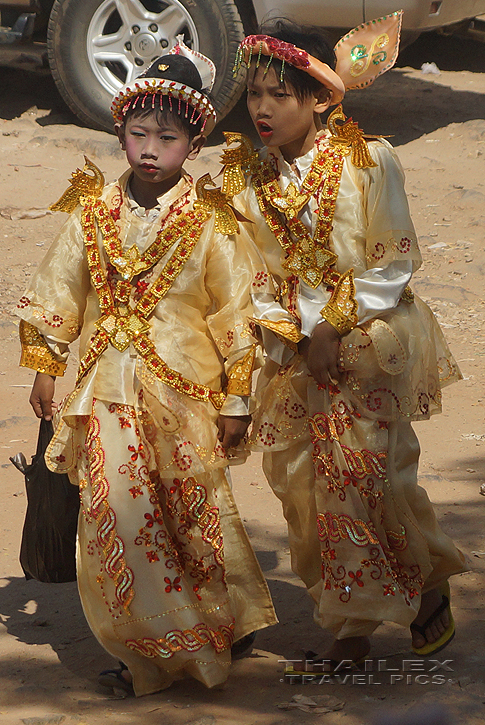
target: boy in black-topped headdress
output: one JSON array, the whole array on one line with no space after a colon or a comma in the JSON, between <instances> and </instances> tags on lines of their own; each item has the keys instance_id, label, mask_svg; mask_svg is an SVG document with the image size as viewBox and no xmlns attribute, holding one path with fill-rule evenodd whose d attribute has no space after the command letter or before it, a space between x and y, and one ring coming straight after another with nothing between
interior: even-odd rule
<instances>
[{"instance_id":1,"label":"boy in black-topped headdress","mask_svg":"<svg viewBox=\"0 0 485 725\"><path fill-rule=\"evenodd\" d=\"M59 411L59 423L46 457L51 469L68 472L73 484L79 485L82 508L79 527L78 582L86 618L102 646L125 665L101 674L100 683L143 695L165 688L186 672L211 688L227 679L233 643L276 621L269 594L235 505L224 470L248 426L255 343L247 324L252 311L248 289L259 258L246 237L235 238L238 224L207 176L195 185L182 164L196 157L215 122L215 112L207 94L214 80L214 64L179 41L173 52L157 60L143 76L121 89L111 105L116 129L131 168L116 182L105 187L102 173L91 163L73 174L70 188L53 208L72 212L19 304L23 365L37 370L30 401L38 417L52 418L55 376L64 374L69 344L80 335L80 362L76 387Z\"/></svg>"}]
</instances>

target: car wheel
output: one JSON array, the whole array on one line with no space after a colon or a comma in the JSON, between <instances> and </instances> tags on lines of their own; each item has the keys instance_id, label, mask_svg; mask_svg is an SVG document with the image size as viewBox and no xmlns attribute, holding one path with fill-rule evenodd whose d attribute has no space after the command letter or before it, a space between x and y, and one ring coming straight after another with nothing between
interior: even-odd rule
<instances>
[{"instance_id":1,"label":"car wheel","mask_svg":"<svg viewBox=\"0 0 485 725\"><path fill-rule=\"evenodd\" d=\"M55 0L50 15L47 34L48 55L53 77L62 96L70 108L83 122L92 127L112 130L112 121L109 110L112 97L118 89L138 75L157 58L173 46L177 35L182 34L188 46L205 54L213 60L217 69L216 83L212 92L220 118L230 110L240 95L240 85L231 74L237 47L244 36L243 25L233 0Z\"/></svg>"}]
</instances>

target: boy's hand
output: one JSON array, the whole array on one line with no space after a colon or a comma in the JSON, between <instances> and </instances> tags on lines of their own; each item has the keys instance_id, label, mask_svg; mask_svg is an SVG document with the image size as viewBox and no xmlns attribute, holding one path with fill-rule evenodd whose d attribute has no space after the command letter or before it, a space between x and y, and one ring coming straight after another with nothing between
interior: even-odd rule
<instances>
[{"instance_id":1,"label":"boy's hand","mask_svg":"<svg viewBox=\"0 0 485 725\"><path fill-rule=\"evenodd\" d=\"M55 403L53 407L53 400L55 388L55 379L48 374L37 372L30 396L29 401L35 413L38 418L43 418L48 421L52 419L53 410L55 406Z\"/></svg>"},{"instance_id":2,"label":"boy's hand","mask_svg":"<svg viewBox=\"0 0 485 725\"><path fill-rule=\"evenodd\" d=\"M300 353L304 358L310 372L312 376L319 385L326 385L331 382L338 382L340 375L337 364L338 362L340 335L335 328L326 321L317 325L309 342L303 341L299 345Z\"/></svg>"},{"instance_id":3,"label":"boy's hand","mask_svg":"<svg viewBox=\"0 0 485 725\"><path fill-rule=\"evenodd\" d=\"M217 423L219 431L218 435L218 439L221 443L223 448L227 451L228 449L236 447L245 434L251 421L251 415L234 417L219 415Z\"/></svg>"}]
</instances>

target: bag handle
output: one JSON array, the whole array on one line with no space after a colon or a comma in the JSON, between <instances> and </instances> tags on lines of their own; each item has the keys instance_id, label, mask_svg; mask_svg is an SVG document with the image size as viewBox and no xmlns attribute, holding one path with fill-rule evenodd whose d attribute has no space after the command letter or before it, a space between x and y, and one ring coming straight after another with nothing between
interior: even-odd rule
<instances>
[{"instance_id":1,"label":"bag handle","mask_svg":"<svg viewBox=\"0 0 485 725\"><path fill-rule=\"evenodd\" d=\"M39 432L37 444L36 455L35 453L36 458L43 456L53 436L54 431L53 426L52 420L47 421L46 419L42 418L40 422Z\"/></svg>"}]
</instances>

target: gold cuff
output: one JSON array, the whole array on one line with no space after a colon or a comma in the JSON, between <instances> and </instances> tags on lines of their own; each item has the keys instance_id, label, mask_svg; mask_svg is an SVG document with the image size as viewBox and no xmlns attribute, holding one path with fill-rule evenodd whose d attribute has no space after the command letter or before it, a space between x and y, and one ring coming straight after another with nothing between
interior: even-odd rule
<instances>
[{"instance_id":1,"label":"gold cuff","mask_svg":"<svg viewBox=\"0 0 485 725\"><path fill-rule=\"evenodd\" d=\"M235 363L232 367L228 376L227 393L242 396L251 396L252 375L255 361L256 345L254 344L242 359Z\"/></svg>"},{"instance_id":2,"label":"gold cuff","mask_svg":"<svg viewBox=\"0 0 485 725\"><path fill-rule=\"evenodd\" d=\"M270 320L263 320L255 318L251 318L253 322L273 332L279 340L280 340L294 352L298 352L297 344L302 340L304 336L299 329L297 325L287 320L272 321Z\"/></svg>"},{"instance_id":3,"label":"gold cuff","mask_svg":"<svg viewBox=\"0 0 485 725\"><path fill-rule=\"evenodd\" d=\"M63 376L67 366L65 363L57 361L54 355L41 334L34 326L22 319L19 326L19 332L22 348L20 362L20 366L29 368L39 372L55 376Z\"/></svg>"},{"instance_id":4,"label":"gold cuff","mask_svg":"<svg viewBox=\"0 0 485 725\"><path fill-rule=\"evenodd\" d=\"M347 334L357 325L358 321L357 310L358 304L355 298L355 287L354 282L353 271L352 269L341 276L335 287L331 297L326 306L320 312L321 316L335 328L341 336Z\"/></svg>"},{"instance_id":5,"label":"gold cuff","mask_svg":"<svg viewBox=\"0 0 485 725\"><path fill-rule=\"evenodd\" d=\"M401 296L401 300L411 305L414 301L414 294L410 286L406 286Z\"/></svg>"}]
</instances>

